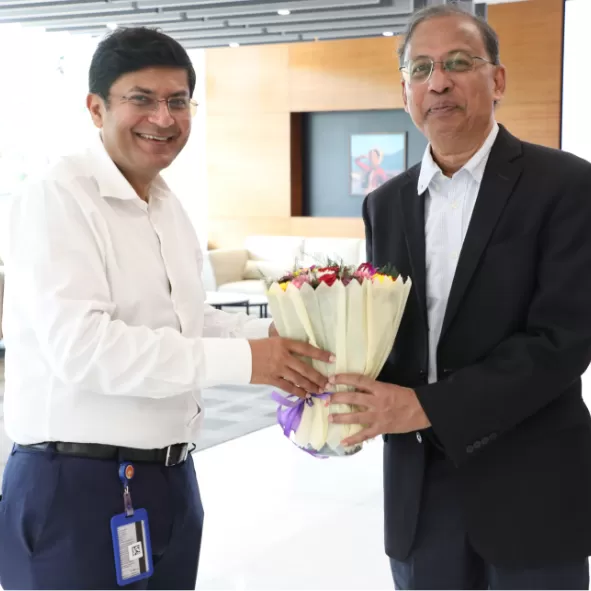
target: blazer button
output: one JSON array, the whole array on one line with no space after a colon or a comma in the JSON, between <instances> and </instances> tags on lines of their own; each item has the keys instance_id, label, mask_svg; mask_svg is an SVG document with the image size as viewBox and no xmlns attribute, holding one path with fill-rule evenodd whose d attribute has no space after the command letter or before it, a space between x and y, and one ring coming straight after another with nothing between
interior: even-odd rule
<instances>
[{"instance_id":1,"label":"blazer button","mask_svg":"<svg viewBox=\"0 0 591 591\"><path fill-rule=\"evenodd\" d=\"M468 445L466 449L467 453L473 453L474 449L475 448L471 445Z\"/></svg>"},{"instance_id":2,"label":"blazer button","mask_svg":"<svg viewBox=\"0 0 591 591\"><path fill-rule=\"evenodd\" d=\"M416 438L418 442L418 443L422 443L422 437L420 433L418 431L416 434Z\"/></svg>"}]
</instances>

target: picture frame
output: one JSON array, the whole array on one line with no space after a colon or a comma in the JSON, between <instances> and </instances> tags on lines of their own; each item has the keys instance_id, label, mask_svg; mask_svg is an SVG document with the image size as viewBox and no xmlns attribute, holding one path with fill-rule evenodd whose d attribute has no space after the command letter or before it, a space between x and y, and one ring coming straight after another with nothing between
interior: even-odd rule
<instances>
[{"instance_id":1,"label":"picture frame","mask_svg":"<svg viewBox=\"0 0 591 591\"><path fill-rule=\"evenodd\" d=\"M349 185L351 196L364 196L407 169L407 132L379 132L377 133L356 133L350 135L350 147L349 151L350 171Z\"/></svg>"}]
</instances>

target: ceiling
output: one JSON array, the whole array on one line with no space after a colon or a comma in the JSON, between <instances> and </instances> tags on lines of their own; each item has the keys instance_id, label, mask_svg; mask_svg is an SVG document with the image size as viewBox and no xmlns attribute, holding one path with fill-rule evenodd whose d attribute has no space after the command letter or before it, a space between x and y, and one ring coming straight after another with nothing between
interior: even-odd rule
<instances>
[{"instance_id":1,"label":"ceiling","mask_svg":"<svg viewBox=\"0 0 591 591\"><path fill-rule=\"evenodd\" d=\"M187 48L226 46L232 44L246 45L381 36L401 33L413 10L423 6L456 2L484 16L486 12L486 3L477 3L473 0L140 0L136 1L118 0L0 0L0 23L19 23L25 26L43 27L47 31L68 31L74 34L103 35L116 26L140 25L159 28L177 39ZM491 3L500 0L476 0Z\"/></svg>"}]
</instances>

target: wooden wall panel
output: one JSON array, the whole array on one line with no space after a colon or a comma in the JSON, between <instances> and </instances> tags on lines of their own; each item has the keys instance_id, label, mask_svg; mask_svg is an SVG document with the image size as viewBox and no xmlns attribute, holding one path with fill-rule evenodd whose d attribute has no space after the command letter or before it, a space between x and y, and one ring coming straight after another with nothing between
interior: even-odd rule
<instances>
[{"instance_id":1,"label":"wooden wall panel","mask_svg":"<svg viewBox=\"0 0 591 591\"><path fill-rule=\"evenodd\" d=\"M254 217L243 217L238 215L233 217L225 217L213 218L208 221L208 241L211 248L242 248L246 237L250 235L292 235L291 228L291 218L286 216L276 217L268 217L262 216Z\"/></svg>"},{"instance_id":2,"label":"wooden wall panel","mask_svg":"<svg viewBox=\"0 0 591 591\"><path fill-rule=\"evenodd\" d=\"M309 43L294 44L289 46L289 110L297 112L403 108L400 88L397 55L398 39L381 37L355 40L322 41Z\"/></svg>"},{"instance_id":3,"label":"wooden wall panel","mask_svg":"<svg viewBox=\"0 0 591 591\"><path fill-rule=\"evenodd\" d=\"M291 231L292 235L309 237L336 237L359 238L365 238L364 225L361 218L333 218L311 217L294 217L291 221Z\"/></svg>"},{"instance_id":4,"label":"wooden wall panel","mask_svg":"<svg viewBox=\"0 0 591 591\"><path fill-rule=\"evenodd\" d=\"M290 112L402 108L397 57L398 38L376 38L206 50L207 81L207 149L210 225L212 242L220 246L241 244L244 236L251 234L288 234L306 236L332 236L363 237L363 225L360 219L291 217L292 193L290 157ZM498 120L521 139L555 147L559 147L563 0L527 0L519 2L489 6L489 21L500 36L502 60L508 71L508 92L497 111Z\"/></svg>"},{"instance_id":5,"label":"wooden wall panel","mask_svg":"<svg viewBox=\"0 0 591 591\"><path fill-rule=\"evenodd\" d=\"M537 103L505 104L499 107L496 120L506 125L510 132L521 139L555 148L559 148L560 134L560 102L556 103Z\"/></svg>"},{"instance_id":6,"label":"wooden wall panel","mask_svg":"<svg viewBox=\"0 0 591 591\"><path fill-rule=\"evenodd\" d=\"M210 218L225 217L290 216L290 120L288 112L280 113L254 113L250 116L237 113L209 115L207 119L207 143L208 209Z\"/></svg>"},{"instance_id":7,"label":"wooden wall panel","mask_svg":"<svg viewBox=\"0 0 591 591\"><path fill-rule=\"evenodd\" d=\"M288 55L289 45L275 45L249 46L237 48L218 48L206 50L206 108L208 114L243 113L249 115L253 113L271 113L287 111L289 83Z\"/></svg>"},{"instance_id":8,"label":"wooden wall panel","mask_svg":"<svg viewBox=\"0 0 591 591\"><path fill-rule=\"evenodd\" d=\"M560 118L563 18L563 0L529 0L527 1L489 6L489 21L499 35L502 63L507 67L507 93L498 110L498 120L506 125L513 133L526 140L557 148L560 144Z\"/></svg>"}]
</instances>

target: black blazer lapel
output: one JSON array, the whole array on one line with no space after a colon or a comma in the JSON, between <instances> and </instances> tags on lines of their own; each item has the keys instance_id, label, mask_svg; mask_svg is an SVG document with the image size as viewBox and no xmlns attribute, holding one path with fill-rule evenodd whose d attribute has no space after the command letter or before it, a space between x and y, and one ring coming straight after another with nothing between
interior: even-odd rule
<instances>
[{"instance_id":1,"label":"black blazer lapel","mask_svg":"<svg viewBox=\"0 0 591 591\"><path fill-rule=\"evenodd\" d=\"M428 327L426 300L426 266L425 243L424 195L418 195L417 187L419 167L409 172L407 182L400 188L402 214L406 243L409 255L412 273L411 278L413 286L418 298L419 306L425 327Z\"/></svg>"},{"instance_id":2,"label":"black blazer lapel","mask_svg":"<svg viewBox=\"0 0 591 591\"><path fill-rule=\"evenodd\" d=\"M522 171L522 164L519 158L522 152L521 142L500 126L499 132L490 154L485 170L480 189L459 258L448 301L441 334L442 338L452 322L495 227Z\"/></svg>"}]
</instances>

